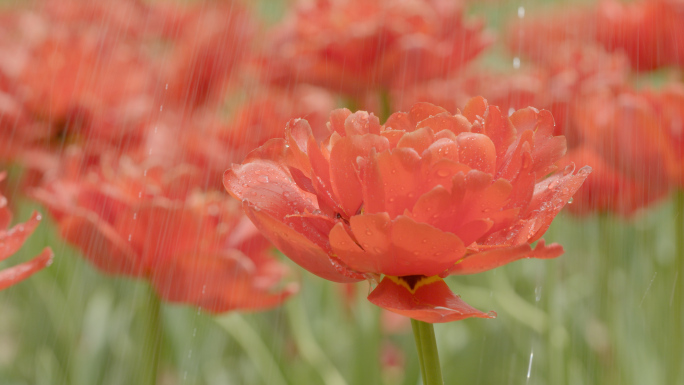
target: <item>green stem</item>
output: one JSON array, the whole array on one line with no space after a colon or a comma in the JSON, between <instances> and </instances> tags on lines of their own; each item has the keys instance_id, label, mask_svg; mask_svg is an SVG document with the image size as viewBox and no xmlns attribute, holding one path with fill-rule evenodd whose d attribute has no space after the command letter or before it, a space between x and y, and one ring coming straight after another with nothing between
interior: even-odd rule
<instances>
[{"instance_id":1,"label":"green stem","mask_svg":"<svg viewBox=\"0 0 684 385\"><path fill-rule=\"evenodd\" d=\"M433 325L425 322L412 319L411 321L418 352L423 381L423 385L444 385L442 377Z\"/></svg>"},{"instance_id":2,"label":"green stem","mask_svg":"<svg viewBox=\"0 0 684 385\"><path fill-rule=\"evenodd\" d=\"M676 193L675 200L674 220L675 238L675 252L674 267L675 281L671 299L672 319L673 330L669 341L682 341L684 324L683 321L684 316L683 312L684 290L684 194L684 190L681 190ZM680 343L670 343L671 347L669 369L669 379L668 383L679 383L684 356Z\"/></svg>"},{"instance_id":3,"label":"green stem","mask_svg":"<svg viewBox=\"0 0 684 385\"><path fill-rule=\"evenodd\" d=\"M161 316L161 301L152 287L150 287L146 306L144 338L141 354L141 378L140 384L156 385L161 350L162 336L162 330L163 326Z\"/></svg>"},{"instance_id":4,"label":"green stem","mask_svg":"<svg viewBox=\"0 0 684 385\"><path fill-rule=\"evenodd\" d=\"M392 107L390 93L386 90L380 90L380 115L379 117L381 125L385 123L391 114Z\"/></svg>"}]
</instances>

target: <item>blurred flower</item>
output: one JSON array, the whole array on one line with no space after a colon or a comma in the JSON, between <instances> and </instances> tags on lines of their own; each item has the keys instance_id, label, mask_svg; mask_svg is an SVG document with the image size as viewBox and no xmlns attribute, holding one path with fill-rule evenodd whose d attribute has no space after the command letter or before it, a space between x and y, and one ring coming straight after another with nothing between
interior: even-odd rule
<instances>
[{"instance_id":1,"label":"blurred flower","mask_svg":"<svg viewBox=\"0 0 684 385\"><path fill-rule=\"evenodd\" d=\"M26 240L33 232L38 225L41 219L41 215L36 212L33 213L30 219L26 222L18 224L9 229L12 218L12 214L7 206L7 201L5 197L0 194L0 261L7 259L19 250ZM0 290L4 289L27 278L36 272L48 266L52 263L53 251L47 246L38 256L29 261L7 269L0 270ZM4 179L6 175L3 171L0 175L0 182Z\"/></svg>"},{"instance_id":2,"label":"blurred flower","mask_svg":"<svg viewBox=\"0 0 684 385\"><path fill-rule=\"evenodd\" d=\"M563 162L588 162L595 167L593 176L578 192L571 210L576 213L590 213L598 211L607 211L628 215L643 207L666 196L677 183L676 175L680 167L677 155L682 153L681 138L677 142L664 128L662 116L644 96L637 92L625 89L619 92L598 92L584 97L573 112L573 130L577 131L580 143L577 148L571 151Z\"/></svg>"},{"instance_id":3,"label":"blurred flower","mask_svg":"<svg viewBox=\"0 0 684 385\"><path fill-rule=\"evenodd\" d=\"M627 81L629 70L629 63L624 55L606 52L604 48L596 44L572 41L559 44L534 58L534 62L512 73L489 73L479 69L467 72L460 76L443 81L429 81L404 90L398 90L392 95L397 109L405 109L419 101L425 101L455 110L475 95L485 95L491 104L499 106L502 112L509 114L521 108L536 106L551 111L556 124L554 134L566 136L573 146L576 134L569 128L571 114L577 104L585 95L605 89L615 89L623 86Z\"/></svg>"},{"instance_id":4,"label":"blurred flower","mask_svg":"<svg viewBox=\"0 0 684 385\"><path fill-rule=\"evenodd\" d=\"M48 182L45 187L35 192L34 196L49 207L57 222L62 235L67 241L77 246L92 263L104 272L148 279L161 298L167 301L190 304L214 313L232 310L259 310L277 306L297 289L290 284L281 290L275 289L285 272L284 268L270 256L270 245L241 213L238 202L228 199L222 194L192 192L194 184L191 169L184 167L165 169L151 164L135 165L123 158L117 162L104 162L98 170L92 169L84 177L74 173ZM67 163L65 174L71 169Z\"/></svg>"},{"instance_id":5,"label":"blurred flower","mask_svg":"<svg viewBox=\"0 0 684 385\"><path fill-rule=\"evenodd\" d=\"M307 121L299 119L289 123L285 139L274 139L250 153L242 165L234 165L223 177L228 192L242 201L245 212L258 228L283 252L296 263L318 276L337 282L349 282L384 277L368 298L374 304L397 313L426 322L446 322L471 317L491 317L472 308L451 292L442 278L450 274L468 274L482 272L522 258L552 258L563 253L559 245L546 246L542 240L533 251L530 245L541 237L552 221L591 171L587 166L574 175L572 166L552 175L554 164L565 153L565 138L553 136L553 119L550 113L529 108L517 111L508 118L496 107L490 107L482 97L468 101L463 114L452 115L442 108L426 103L418 103L407 113L394 113L382 127L375 116L362 111L353 113L345 109L333 110L329 121L330 136L321 142L317 142Z\"/></svg>"},{"instance_id":6,"label":"blurred flower","mask_svg":"<svg viewBox=\"0 0 684 385\"><path fill-rule=\"evenodd\" d=\"M240 7L235 2L209 1L183 9L176 26L174 41L174 47L166 77L167 100L171 103L191 111L203 106L215 106L222 101L226 88L233 75L233 70L246 55L256 26L248 12Z\"/></svg>"},{"instance_id":7,"label":"blurred flower","mask_svg":"<svg viewBox=\"0 0 684 385\"><path fill-rule=\"evenodd\" d=\"M610 51L621 50L627 53L633 68L637 70L650 70L669 65L684 66L684 43L681 39L672 37L684 35L684 3L677 0L652 0L633 2L628 4L614 0L604 0L599 3L596 21L597 39Z\"/></svg>"},{"instance_id":8,"label":"blurred flower","mask_svg":"<svg viewBox=\"0 0 684 385\"><path fill-rule=\"evenodd\" d=\"M684 6L680 0L651 0L626 3L614 0L603 0L594 7L579 8L574 6L558 11L536 15L515 21L507 31L507 40L512 52L517 55L522 55L532 60L536 60L553 55L554 48L569 41L581 42L593 44L597 42L610 52L623 53L628 57L632 69L639 71L646 71L669 65L681 66L684 62L684 42L671 37L684 34Z\"/></svg>"},{"instance_id":9,"label":"blurred flower","mask_svg":"<svg viewBox=\"0 0 684 385\"><path fill-rule=\"evenodd\" d=\"M302 3L274 30L265 48L264 71L274 82L286 85L309 83L326 87L333 91L357 96L370 90L400 88L427 79L445 77L472 59L491 43L491 38L482 31L483 23L464 21L462 3L442 0L413 0L368 2L360 0L318 0L312 2Z\"/></svg>"}]
</instances>

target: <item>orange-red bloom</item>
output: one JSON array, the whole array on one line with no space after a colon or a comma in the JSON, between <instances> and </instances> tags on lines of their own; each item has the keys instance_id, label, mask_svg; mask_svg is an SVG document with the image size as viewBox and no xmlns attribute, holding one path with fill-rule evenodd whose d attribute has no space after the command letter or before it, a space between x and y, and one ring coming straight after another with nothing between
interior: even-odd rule
<instances>
[{"instance_id":1,"label":"orange-red bloom","mask_svg":"<svg viewBox=\"0 0 684 385\"><path fill-rule=\"evenodd\" d=\"M681 1L673 0L649 0L627 4L613 0L603 0L598 7L596 22L596 37L609 51L620 50L626 52L635 70L650 70L668 65L684 66L684 40L678 37L684 35L684 5Z\"/></svg>"},{"instance_id":2,"label":"orange-red bloom","mask_svg":"<svg viewBox=\"0 0 684 385\"><path fill-rule=\"evenodd\" d=\"M288 286L281 290L275 289L285 272L284 268L269 255L270 246L240 211L239 204L218 193L192 193L191 189L193 176L182 167L166 170L150 165L135 166L124 159L117 165L104 163L100 170L93 170L84 177L57 179L35 193L36 198L47 204L57 221L62 235L66 240L80 248L88 259L104 272L148 279L163 300L194 305L211 312L222 312L235 309L258 310L277 306L295 291L295 286Z\"/></svg>"},{"instance_id":3,"label":"orange-red bloom","mask_svg":"<svg viewBox=\"0 0 684 385\"><path fill-rule=\"evenodd\" d=\"M677 104L666 105L661 99L675 103L676 98L668 99L652 93L649 100L639 92L627 90L616 92L601 92L586 96L578 102L572 114L573 126L580 144L570 152L564 162L588 162L595 167L595 174L576 194L576 202L570 209L577 213L590 213L598 211L608 211L628 215L667 195L678 182L677 172L680 168L678 154L683 153L680 135L682 124L672 108Z\"/></svg>"},{"instance_id":4,"label":"orange-red bloom","mask_svg":"<svg viewBox=\"0 0 684 385\"><path fill-rule=\"evenodd\" d=\"M530 244L540 239L553 219L589 174L589 167L574 173L572 167L549 176L555 169L554 164L565 153L565 138L553 136L554 123L550 113L529 108L517 111L509 118L496 107L490 107L483 98L473 98L461 113L453 115L442 108L426 103L418 103L407 113L394 113L382 127L372 114L341 109L332 111L329 122L330 136L322 142L316 141L306 120L294 120L287 126L285 139L273 139L250 154L242 165L235 165L224 175L224 184L230 193L243 201L243 208L255 225L286 255L310 272L332 281L349 282L384 277L368 298L374 304L397 313L427 322L446 322L465 318L490 316L469 306L450 291L442 278L450 274L468 274L482 272L522 258L551 258L563 253L560 245L545 246L542 240L533 251Z\"/></svg>"},{"instance_id":5,"label":"orange-red bloom","mask_svg":"<svg viewBox=\"0 0 684 385\"><path fill-rule=\"evenodd\" d=\"M41 219L41 215L35 212L27 222L21 223L16 225L10 229L8 228L12 219L12 215L8 207L6 198L0 194L0 261L5 260L19 250L26 240L32 233L38 225ZM52 250L47 246L38 256L29 261L10 268L6 269L0 271L0 290L4 289L27 278L36 272L51 264L53 256ZM4 180L5 174L0 172L0 181Z\"/></svg>"},{"instance_id":6,"label":"orange-red bloom","mask_svg":"<svg viewBox=\"0 0 684 385\"><path fill-rule=\"evenodd\" d=\"M309 83L326 87L336 92L359 95L370 89L400 87L413 84L418 81L445 76L469 61L490 44L491 38L482 32L483 24L464 21L462 4L458 2L438 0L387 0L372 2L360 0L318 0L305 5L301 4L272 34L272 38L267 47L266 72L274 81L282 84Z\"/></svg>"}]
</instances>

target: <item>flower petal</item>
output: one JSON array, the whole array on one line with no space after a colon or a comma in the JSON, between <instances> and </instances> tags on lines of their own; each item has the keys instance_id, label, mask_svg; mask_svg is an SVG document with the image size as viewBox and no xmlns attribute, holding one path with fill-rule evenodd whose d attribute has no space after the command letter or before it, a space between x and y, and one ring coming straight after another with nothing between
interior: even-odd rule
<instances>
[{"instance_id":1,"label":"flower petal","mask_svg":"<svg viewBox=\"0 0 684 385\"><path fill-rule=\"evenodd\" d=\"M279 305L297 290L296 285L288 285L281 291L271 290L270 283L266 285L259 285L258 273L251 264L249 258L234 250L231 254L207 255L180 255L170 258L169 262L157 268L152 277L152 282L160 296L167 301L193 304L206 311L213 313L219 313L237 309L244 310L265 310Z\"/></svg>"},{"instance_id":2,"label":"flower petal","mask_svg":"<svg viewBox=\"0 0 684 385\"><path fill-rule=\"evenodd\" d=\"M24 223L20 223L6 231L0 229L0 261L4 260L18 251L22 246L26 240L32 233L38 225L41 219L41 215L37 212L34 212L29 220Z\"/></svg>"},{"instance_id":3,"label":"flower petal","mask_svg":"<svg viewBox=\"0 0 684 385\"><path fill-rule=\"evenodd\" d=\"M563 247L557 244L553 244L546 246L544 240L540 240L534 250L529 244L518 245L513 247L495 248L477 253L467 256L449 269L449 275L461 275L481 273L507 264L522 259L529 258L548 259L557 257L563 254Z\"/></svg>"},{"instance_id":4,"label":"flower petal","mask_svg":"<svg viewBox=\"0 0 684 385\"><path fill-rule=\"evenodd\" d=\"M299 233L284 223L247 201L242 204L246 215L251 219L254 224L276 247L293 261L310 272L320 277L336 282L355 282L361 279L352 279L339 273L331 263L328 254L305 236Z\"/></svg>"},{"instance_id":5,"label":"flower petal","mask_svg":"<svg viewBox=\"0 0 684 385\"><path fill-rule=\"evenodd\" d=\"M389 143L384 137L377 135L367 134L342 138L334 144L330 154L330 167L332 187L337 201L343 210L347 217L356 215L363 201L362 186L358 174L358 165L357 158L366 158L371 154L371 149L375 149L378 152L383 152L389 148Z\"/></svg>"},{"instance_id":6,"label":"flower petal","mask_svg":"<svg viewBox=\"0 0 684 385\"><path fill-rule=\"evenodd\" d=\"M315 195L299 189L292 180L288 171L276 163L268 160L253 159L252 161L241 165L233 165L231 169L227 170L224 175L224 186L231 195L242 201L249 201L267 212L274 217L281 219L294 212L302 213L306 211L312 212L318 208Z\"/></svg>"},{"instance_id":7,"label":"flower petal","mask_svg":"<svg viewBox=\"0 0 684 385\"><path fill-rule=\"evenodd\" d=\"M432 323L440 323L456 321L472 317L487 318L495 318L495 313L485 313L473 308L461 300L459 296L455 295L441 278L433 276L429 277L401 277L385 276L381 282L367 298L370 302L382 308L420 321Z\"/></svg>"},{"instance_id":8,"label":"flower petal","mask_svg":"<svg viewBox=\"0 0 684 385\"><path fill-rule=\"evenodd\" d=\"M50 265L54 256L52 250L47 246L38 256L27 262L0 271L0 291L27 278L38 271Z\"/></svg>"},{"instance_id":9,"label":"flower petal","mask_svg":"<svg viewBox=\"0 0 684 385\"><path fill-rule=\"evenodd\" d=\"M460 239L453 234L442 231L427 224L417 222L402 214L392 221L386 213L353 216L350 220L351 235L339 222L331 231L330 236L331 246L339 259L352 269L357 271L397 276L410 275L436 275L447 269L464 255L465 247Z\"/></svg>"}]
</instances>

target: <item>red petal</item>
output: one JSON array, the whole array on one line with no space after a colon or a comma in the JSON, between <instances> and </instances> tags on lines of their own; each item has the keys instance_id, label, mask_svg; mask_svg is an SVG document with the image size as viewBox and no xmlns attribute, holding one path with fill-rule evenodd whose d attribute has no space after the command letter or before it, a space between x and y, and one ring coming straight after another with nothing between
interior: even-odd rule
<instances>
[{"instance_id":1,"label":"red petal","mask_svg":"<svg viewBox=\"0 0 684 385\"><path fill-rule=\"evenodd\" d=\"M417 154L422 154L434 141L433 131L428 127L424 127L408 133L404 134L399 141L396 146L398 148L411 148L415 150Z\"/></svg>"},{"instance_id":2,"label":"red petal","mask_svg":"<svg viewBox=\"0 0 684 385\"><path fill-rule=\"evenodd\" d=\"M336 282L355 282L361 279L351 279L339 273L331 263L328 255L318 246L306 237L270 215L247 202L243 202L243 206L245 213L252 221L255 225L276 247L293 261L315 275Z\"/></svg>"},{"instance_id":3,"label":"red petal","mask_svg":"<svg viewBox=\"0 0 684 385\"><path fill-rule=\"evenodd\" d=\"M327 253L332 253L329 240L329 234L335 224L334 220L328 216L312 214L303 214L299 215L289 215L284 219L284 223L299 233L305 236Z\"/></svg>"},{"instance_id":4,"label":"red petal","mask_svg":"<svg viewBox=\"0 0 684 385\"><path fill-rule=\"evenodd\" d=\"M491 139L495 146L497 155L498 162L502 161L511 144L514 142L516 134L515 129L507 118L502 113L497 106L491 106L485 119L485 134ZM500 165L501 164L497 163L497 170Z\"/></svg>"},{"instance_id":5,"label":"red petal","mask_svg":"<svg viewBox=\"0 0 684 385\"><path fill-rule=\"evenodd\" d=\"M356 215L361 206L363 199L362 186L358 174L359 165L358 167L357 157L368 158L373 147L378 153L386 150L390 147L387 139L378 135L368 134L366 135L356 135L349 137L341 138L334 146L331 151L330 158L331 184L337 201L340 205L347 217Z\"/></svg>"},{"instance_id":6,"label":"red petal","mask_svg":"<svg viewBox=\"0 0 684 385\"><path fill-rule=\"evenodd\" d=\"M316 196L298 188L287 171L280 164L270 161L256 159L242 165L233 165L232 169L226 171L224 175L224 185L230 194L242 201L248 201L273 216L282 219L287 215L298 212L302 213L306 211L311 212L319 208L315 203Z\"/></svg>"},{"instance_id":7,"label":"red petal","mask_svg":"<svg viewBox=\"0 0 684 385\"><path fill-rule=\"evenodd\" d=\"M41 219L41 215L37 212L34 212L29 220L24 223L17 224L12 228L6 231L0 229L0 261L1 261L9 257L18 251L22 246L26 240L32 233L38 225Z\"/></svg>"},{"instance_id":8,"label":"red petal","mask_svg":"<svg viewBox=\"0 0 684 385\"><path fill-rule=\"evenodd\" d=\"M437 115L443 113L448 113L448 111L442 107L436 106L430 103L420 102L413 105L410 110L408 116L411 126L409 131L413 131L417 126L419 122L432 116Z\"/></svg>"},{"instance_id":9,"label":"red petal","mask_svg":"<svg viewBox=\"0 0 684 385\"><path fill-rule=\"evenodd\" d=\"M477 96L470 99L466 104L463 111L463 115L472 123L475 123L478 119L478 115L481 119L485 117L487 111L488 105L487 101L481 96Z\"/></svg>"},{"instance_id":10,"label":"red petal","mask_svg":"<svg viewBox=\"0 0 684 385\"><path fill-rule=\"evenodd\" d=\"M496 165L497 161L496 154L496 150L494 144L487 135L472 133L461 133L457 138L459 149L459 155L461 163L465 164L474 169L490 174L494 174L496 170Z\"/></svg>"},{"instance_id":11,"label":"red petal","mask_svg":"<svg viewBox=\"0 0 684 385\"><path fill-rule=\"evenodd\" d=\"M438 277L422 277L411 286L403 277L396 277L386 276L367 298L370 302L382 308L423 322L438 323L450 322L472 317L487 318L495 318L495 313L487 314L473 308L461 300L459 296L453 294L444 281Z\"/></svg>"},{"instance_id":12,"label":"red petal","mask_svg":"<svg viewBox=\"0 0 684 385\"><path fill-rule=\"evenodd\" d=\"M87 259L97 267L106 273L139 276L144 274L142 263L136 252L116 231L113 227L93 215L85 215L88 217L81 216L67 216L59 224L62 237L67 241L79 247Z\"/></svg>"},{"instance_id":13,"label":"red petal","mask_svg":"<svg viewBox=\"0 0 684 385\"><path fill-rule=\"evenodd\" d=\"M54 255L51 249L47 247L36 257L29 261L13 267L0 271L0 290L2 290L29 277L35 273L50 265Z\"/></svg>"},{"instance_id":14,"label":"red petal","mask_svg":"<svg viewBox=\"0 0 684 385\"><path fill-rule=\"evenodd\" d=\"M344 125L346 136L371 134L380 135L380 126L378 117L370 113L363 111L358 111L348 116L345 120Z\"/></svg>"},{"instance_id":15,"label":"red petal","mask_svg":"<svg viewBox=\"0 0 684 385\"><path fill-rule=\"evenodd\" d=\"M233 310L262 310L274 307L279 305L297 290L296 286L290 285L280 292L271 291L271 282L260 286L258 273L251 264L249 258L236 251L230 255L187 255L175 256L169 259L168 263L158 267L152 277L153 284L161 297L167 301L192 304L212 313L218 313Z\"/></svg>"},{"instance_id":16,"label":"red petal","mask_svg":"<svg viewBox=\"0 0 684 385\"><path fill-rule=\"evenodd\" d=\"M385 130L410 132L415 129L415 125L412 125L407 113L402 112L398 112L391 115L387 120L384 125Z\"/></svg>"},{"instance_id":17,"label":"red petal","mask_svg":"<svg viewBox=\"0 0 684 385\"><path fill-rule=\"evenodd\" d=\"M465 247L460 239L453 234L444 232L424 223L418 223L402 214L392 221L386 213L353 216L350 220L350 227L354 238L338 223L330 232L330 243L338 258L354 271L398 276L411 275L435 275L444 271L464 255Z\"/></svg>"},{"instance_id":18,"label":"red petal","mask_svg":"<svg viewBox=\"0 0 684 385\"><path fill-rule=\"evenodd\" d=\"M534 229L536 233L530 237L529 242L533 242L540 238L548 228L555 217L579 188L591 172L590 166L585 166L575 174L568 174L564 176L562 172L554 175L537 184L535 190L532 200L527 210L529 220L534 221L535 224Z\"/></svg>"},{"instance_id":19,"label":"red petal","mask_svg":"<svg viewBox=\"0 0 684 385\"><path fill-rule=\"evenodd\" d=\"M544 240L540 240L534 250L527 244L511 247L501 248L497 248L477 253L467 256L449 269L449 275L461 275L481 273L507 264L521 259L530 258L546 259L555 258L563 254L563 247L557 244L552 244L546 247Z\"/></svg>"},{"instance_id":20,"label":"red petal","mask_svg":"<svg viewBox=\"0 0 684 385\"><path fill-rule=\"evenodd\" d=\"M449 131L456 135L465 132L470 132L471 125L466 118L460 115L456 115L454 116L447 113L443 113L439 115L429 117L418 123L417 128L422 128L427 127L431 128L434 133L445 131Z\"/></svg>"},{"instance_id":21,"label":"red petal","mask_svg":"<svg viewBox=\"0 0 684 385\"><path fill-rule=\"evenodd\" d=\"M330 114L330 119L329 124L331 132L336 132L343 137L345 134L345 119L353 113L348 109L342 108L333 110Z\"/></svg>"}]
</instances>

